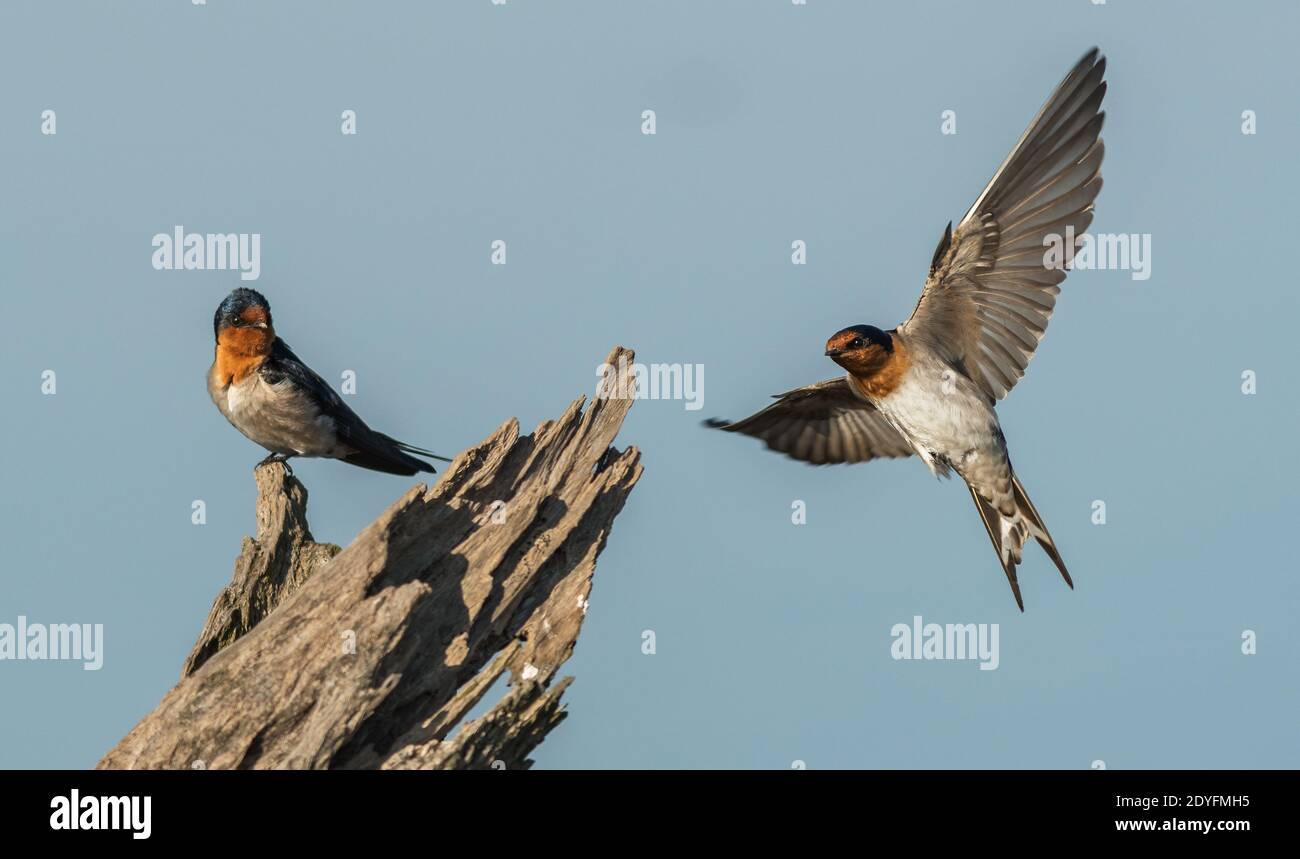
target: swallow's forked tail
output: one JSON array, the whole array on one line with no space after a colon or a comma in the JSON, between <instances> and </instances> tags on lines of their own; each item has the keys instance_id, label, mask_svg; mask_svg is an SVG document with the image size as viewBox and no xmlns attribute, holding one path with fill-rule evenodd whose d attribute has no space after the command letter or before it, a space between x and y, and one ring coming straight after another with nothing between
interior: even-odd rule
<instances>
[{"instance_id":1,"label":"swallow's forked tail","mask_svg":"<svg viewBox=\"0 0 1300 859\"><path fill-rule=\"evenodd\" d=\"M430 451L401 442L394 441L397 446L403 451L407 453L414 454L449 463L453 462L453 459L435 454Z\"/></svg>"},{"instance_id":2,"label":"swallow's forked tail","mask_svg":"<svg viewBox=\"0 0 1300 859\"><path fill-rule=\"evenodd\" d=\"M1029 538L1033 537L1055 564L1069 587L1073 589L1072 580L1041 517L1027 495L1017 476L1012 473L1012 500L1015 510L1011 516L1003 515L997 508L967 484L983 522L998 555L1019 608L1023 612L1024 606L1015 570L1022 559L1022 548Z\"/></svg>"},{"instance_id":3,"label":"swallow's forked tail","mask_svg":"<svg viewBox=\"0 0 1300 859\"><path fill-rule=\"evenodd\" d=\"M421 472L432 473L436 471L432 465L410 454L415 454L447 462L453 461L399 441L379 432L370 431L363 437L355 438L351 441L354 451L343 458L346 462L369 469L398 475L411 476Z\"/></svg>"}]
</instances>

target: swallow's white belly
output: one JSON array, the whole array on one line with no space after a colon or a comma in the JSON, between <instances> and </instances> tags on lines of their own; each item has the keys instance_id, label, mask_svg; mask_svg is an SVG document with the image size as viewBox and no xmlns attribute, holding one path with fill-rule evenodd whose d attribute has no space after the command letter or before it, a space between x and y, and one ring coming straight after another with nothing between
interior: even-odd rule
<instances>
[{"instance_id":1,"label":"swallow's white belly","mask_svg":"<svg viewBox=\"0 0 1300 859\"><path fill-rule=\"evenodd\" d=\"M251 440L274 453L289 455L324 457L341 457L351 452L351 448L339 443L334 422L331 418L322 415L309 398L296 390L288 380L273 384L266 382L259 373L254 372L240 381L220 388L210 381L209 388L213 401L234 427Z\"/></svg>"},{"instance_id":2,"label":"swallow's white belly","mask_svg":"<svg viewBox=\"0 0 1300 859\"><path fill-rule=\"evenodd\" d=\"M946 477L951 466L969 480L987 469L1001 473L1006 467L1006 447L995 412L968 379L945 366L938 366L926 361L913 364L896 389L876 402L877 407L912 445L934 474Z\"/></svg>"}]
</instances>

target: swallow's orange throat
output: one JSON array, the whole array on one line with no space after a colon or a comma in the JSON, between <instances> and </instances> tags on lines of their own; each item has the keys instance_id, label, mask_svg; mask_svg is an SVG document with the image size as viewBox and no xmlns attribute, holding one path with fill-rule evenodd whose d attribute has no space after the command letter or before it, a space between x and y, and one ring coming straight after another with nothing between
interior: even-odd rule
<instances>
[{"instance_id":1,"label":"swallow's orange throat","mask_svg":"<svg viewBox=\"0 0 1300 859\"><path fill-rule=\"evenodd\" d=\"M276 336L272 328L244 327L228 326L218 332L213 372L222 386L239 382L257 370L270 354Z\"/></svg>"},{"instance_id":2,"label":"swallow's orange throat","mask_svg":"<svg viewBox=\"0 0 1300 859\"><path fill-rule=\"evenodd\" d=\"M910 365L910 355L901 338L896 335L890 337L891 349L871 341L859 349L846 348L854 336L850 333L838 336L828 343L828 348L840 348L844 351L834 356L833 360L848 371L860 391L873 400L879 400L889 395L900 385ZM842 338L844 343L837 342Z\"/></svg>"}]
</instances>

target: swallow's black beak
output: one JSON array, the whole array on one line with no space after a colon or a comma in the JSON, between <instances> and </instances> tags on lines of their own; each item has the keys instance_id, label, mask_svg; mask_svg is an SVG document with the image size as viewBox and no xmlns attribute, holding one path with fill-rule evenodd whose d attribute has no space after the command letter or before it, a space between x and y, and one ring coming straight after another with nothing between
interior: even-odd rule
<instances>
[{"instance_id":1,"label":"swallow's black beak","mask_svg":"<svg viewBox=\"0 0 1300 859\"><path fill-rule=\"evenodd\" d=\"M843 354L843 350L839 348L828 348L825 352L826 357L835 357Z\"/></svg>"}]
</instances>

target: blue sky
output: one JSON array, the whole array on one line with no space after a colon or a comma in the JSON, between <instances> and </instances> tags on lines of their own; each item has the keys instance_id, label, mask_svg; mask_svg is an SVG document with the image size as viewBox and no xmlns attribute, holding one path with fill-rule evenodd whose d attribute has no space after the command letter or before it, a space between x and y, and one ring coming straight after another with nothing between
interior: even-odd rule
<instances>
[{"instance_id":1,"label":"blue sky","mask_svg":"<svg viewBox=\"0 0 1300 859\"><path fill-rule=\"evenodd\" d=\"M515 414L527 430L594 386L596 365L617 342L646 361L704 365L704 408L669 400L637 402L620 438L643 449L645 470L600 560L586 626L569 669L568 719L535 754L539 767L1091 767L1296 767L1297 576L1292 541L1296 472L1295 279L1289 263L1296 227L1296 4L952 3L747 2L334 4L213 2L206 4L6 3L0 10L0 189L8 327L3 344L0 620L103 623L105 666L0 661L0 767L89 767L168 690L252 523L252 466L264 453L225 424L205 392L213 308L240 281L236 271L154 271L151 236L174 229L261 234L260 278L282 337L329 380L356 371L355 408L382 430L444 454L463 449ZM1028 611L1019 614L965 489L933 479L917 460L815 469L765 451L758 442L701 429L702 416L744 417L777 392L838 374L821 350L828 335L850 323L892 326L910 314L942 227L965 211L1058 79L1094 43L1109 56L1105 180L1092 230L1151 236L1151 278L1110 270L1073 272L1027 377L998 408L1015 464L1076 579L1071 593L1035 546L1019 571ZM325 460L294 466L309 489L315 537L344 544L410 483ZM920 614L927 622L999 624L1000 662L893 660L890 630ZM357 135L340 134L340 113L356 110ZM508 242L508 264L489 263L495 239ZM807 242L807 265L790 264L793 240ZM41 135L41 111L53 109L58 134ZM207 525L190 524L193 500L206 502ZM45 369L57 371L57 394L40 392ZM957 134L941 134L942 111L955 111ZM645 109L656 111L656 135L640 133ZM791 524L793 502L805 502L807 524ZM1241 133L1245 110L1256 112L1256 134ZM655 632L656 653L642 654L643 631Z\"/></svg>"}]
</instances>

